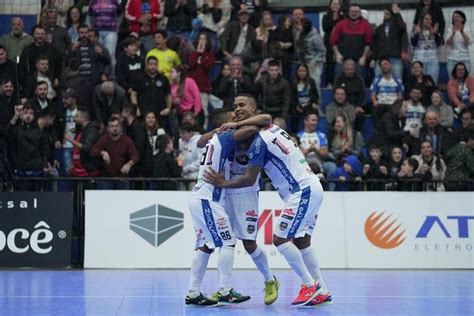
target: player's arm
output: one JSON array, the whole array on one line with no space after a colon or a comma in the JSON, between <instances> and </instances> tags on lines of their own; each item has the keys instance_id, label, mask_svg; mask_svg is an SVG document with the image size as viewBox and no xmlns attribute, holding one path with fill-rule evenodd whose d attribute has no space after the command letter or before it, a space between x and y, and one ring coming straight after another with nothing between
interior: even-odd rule
<instances>
[{"instance_id":1,"label":"player's arm","mask_svg":"<svg viewBox=\"0 0 474 316\"><path fill-rule=\"evenodd\" d=\"M241 121L235 122L230 122L223 124L220 128L221 132L229 129L238 129L245 126L252 126L265 127L271 124L272 123L272 119L271 115L267 114L259 114L261 115L256 115Z\"/></svg>"},{"instance_id":2,"label":"player's arm","mask_svg":"<svg viewBox=\"0 0 474 316\"><path fill-rule=\"evenodd\" d=\"M260 172L261 168L260 166L251 166L247 169L245 174L235 179L229 180L225 180L224 175L217 172L211 168L204 172L204 177L205 181L214 185L218 187L225 188L240 188L244 187L251 186L255 183Z\"/></svg>"},{"instance_id":3,"label":"player's arm","mask_svg":"<svg viewBox=\"0 0 474 316\"><path fill-rule=\"evenodd\" d=\"M255 125L251 125L249 126L244 126L238 129L234 132L232 137L234 141L240 142L245 140L253 136L259 132L260 129L261 128Z\"/></svg>"},{"instance_id":4,"label":"player's arm","mask_svg":"<svg viewBox=\"0 0 474 316\"><path fill-rule=\"evenodd\" d=\"M213 137L216 132L217 134L218 129L215 129L211 131L206 133L201 136L197 143L197 147L200 148L204 148L209 140Z\"/></svg>"}]
</instances>

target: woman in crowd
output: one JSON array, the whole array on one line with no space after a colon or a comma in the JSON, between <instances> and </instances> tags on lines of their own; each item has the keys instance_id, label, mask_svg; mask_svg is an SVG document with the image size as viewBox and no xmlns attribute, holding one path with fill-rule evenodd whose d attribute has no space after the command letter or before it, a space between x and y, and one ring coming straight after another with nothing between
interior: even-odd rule
<instances>
[{"instance_id":1,"label":"woman in crowd","mask_svg":"<svg viewBox=\"0 0 474 316\"><path fill-rule=\"evenodd\" d=\"M257 40L261 40L266 44L268 40L269 34L270 32L275 30L276 28L273 23L272 15L270 11L264 11L262 14L262 18L260 24L260 25L256 30L256 36Z\"/></svg>"},{"instance_id":2,"label":"woman in crowd","mask_svg":"<svg viewBox=\"0 0 474 316\"><path fill-rule=\"evenodd\" d=\"M468 71L464 63L460 62L453 67L451 74L452 78L449 80L447 88L449 100L455 111L458 116L464 108L470 108L474 103L474 78L470 76Z\"/></svg>"},{"instance_id":3,"label":"woman in crowd","mask_svg":"<svg viewBox=\"0 0 474 316\"><path fill-rule=\"evenodd\" d=\"M445 20L443 12L439 4L434 0L419 0L419 2L416 10L414 19L413 24L415 25L419 23L423 15L427 13L431 15L433 21L433 25L436 26L440 34L443 35L445 30Z\"/></svg>"},{"instance_id":4,"label":"woman in crowd","mask_svg":"<svg viewBox=\"0 0 474 316\"><path fill-rule=\"evenodd\" d=\"M417 160L413 158L404 159L399 172L398 171L397 178L398 180L397 185L398 191L422 191L423 187L423 183L421 179L420 175L415 174L415 171L419 168L419 164Z\"/></svg>"},{"instance_id":5,"label":"woman in crowd","mask_svg":"<svg viewBox=\"0 0 474 316\"><path fill-rule=\"evenodd\" d=\"M202 105L200 91L194 79L186 76L183 70L180 66L174 66L170 72L171 80L170 84L172 103L176 110L178 122L180 122L184 113L190 111L197 117L202 113ZM204 122L203 117L199 119L202 124Z\"/></svg>"},{"instance_id":6,"label":"woman in crowd","mask_svg":"<svg viewBox=\"0 0 474 316\"><path fill-rule=\"evenodd\" d=\"M78 26L84 23L84 16L78 7L74 6L73 6L68 10L66 18L66 27L70 38L72 43L76 42L78 38Z\"/></svg>"},{"instance_id":7,"label":"woman in crowd","mask_svg":"<svg viewBox=\"0 0 474 316\"><path fill-rule=\"evenodd\" d=\"M412 88L416 87L420 89L422 93L421 103L425 106L428 106L431 102L431 98L432 92L436 89L436 85L433 79L430 75L426 75L424 72L424 64L420 61L414 61L411 66L411 75L405 83L405 99L409 99L409 93Z\"/></svg>"},{"instance_id":8,"label":"woman in crowd","mask_svg":"<svg viewBox=\"0 0 474 316\"><path fill-rule=\"evenodd\" d=\"M155 112L149 112L145 114L145 126L150 144L153 149L153 156L154 156L158 153L158 149L156 147L156 138L161 135L165 134L165 133L164 129L160 128L159 129L158 123Z\"/></svg>"},{"instance_id":9,"label":"woman in crowd","mask_svg":"<svg viewBox=\"0 0 474 316\"><path fill-rule=\"evenodd\" d=\"M341 10L341 0L330 0L327 12L323 17L322 23L322 27L324 32L324 41L326 49L326 67L325 69L326 83L333 85L334 83L334 69L333 50L329 42L330 35L336 23L337 23L344 18L344 16Z\"/></svg>"},{"instance_id":10,"label":"woman in crowd","mask_svg":"<svg viewBox=\"0 0 474 316\"><path fill-rule=\"evenodd\" d=\"M433 180L440 181L444 180L446 172L446 166L444 161L440 157L436 155L433 151L432 145L430 141L425 140L421 144L421 148L420 155L415 155L411 157L417 161L419 165L415 172L415 174L420 176L424 181L428 181ZM444 191L445 189L443 183L431 183L427 182L425 188L428 191Z\"/></svg>"},{"instance_id":11,"label":"woman in crowd","mask_svg":"<svg viewBox=\"0 0 474 316\"><path fill-rule=\"evenodd\" d=\"M363 137L360 132L354 130L350 122L345 115L337 115L333 122L331 124L331 129L328 136L329 148L330 152L332 152L336 161L339 162L348 155L356 155L360 160L361 154L361 150L364 143Z\"/></svg>"},{"instance_id":12,"label":"woman in crowd","mask_svg":"<svg viewBox=\"0 0 474 316\"><path fill-rule=\"evenodd\" d=\"M469 26L466 25L466 17L465 13L459 10L453 11L452 20L452 26L447 30L446 35L446 43L448 47L448 54L447 65L448 73L452 71L455 65L459 62L463 62L466 66L467 70L470 71L471 69L471 64L470 60L469 47L471 43L470 36L470 31Z\"/></svg>"},{"instance_id":13,"label":"woman in crowd","mask_svg":"<svg viewBox=\"0 0 474 316\"><path fill-rule=\"evenodd\" d=\"M288 80L291 74L291 62L294 52L294 44L293 36L292 21L290 17L283 15L279 19L277 28L269 33L268 41L268 45L273 42L279 43L281 50L283 54L282 59L282 64L283 76Z\"/></svg>"},{"instance_id":14,"label":"woman in crowd","mask_svg":"<svg viewBox=\"0 0 474 316\"><path fill-rule=\"evenodd\" d=\"M309 76L309 72L307 64L299 64L296 71L292 85L292 97L293 95L291 110L291 127L294 131L298 130L298 126L299 122L303 117L305 111L312 110L319 111L318 101L319 97L318 91L316 87L316 84L313 79Z\"/></svg>"},{"instance_id":15,"label":"woman in crowd","mask_svg":"<svg viewBox=\"0 0 474 316\"><path fill-rule=\"evenodd\" d=\"M436 89L432 94L431 99L431 104L426 111L433 111L439 113L440 117L440 124L444 127L448 128L452 128L454 119L453 109L444 102L444 98L442 92Z\"/></svg>"},{"instance_id":16,"label":"woman in crowd","mask_svg":"<svg viewBox=\"0 0 474 316\"><path fill-rule=\"evenodd\" d=\"M389 174L392 178L396 178L399 172L400 172L401 166L403 162L403 151L401 147L399 146L393 146L390 150L389 165L390 171L389 169Z\"/></svg>"}]
</instances>

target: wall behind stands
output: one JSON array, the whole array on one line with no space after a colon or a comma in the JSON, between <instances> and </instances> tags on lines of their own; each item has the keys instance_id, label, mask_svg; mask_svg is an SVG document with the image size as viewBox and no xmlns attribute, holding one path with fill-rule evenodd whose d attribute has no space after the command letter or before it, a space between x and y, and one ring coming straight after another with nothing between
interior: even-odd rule
<instances>
[{"instance_id":1,"label":"wall behind stands","mask_svg":"<svg viewBox=\"0 0 474 316\"><path fill-rule=\"evenodd\" d=\"M443 192L422 193L403 192L350 192L340 193L330 192L325 194L313 239L313 243L323 268L411 268L474 269L474 197L471 193ZM194 228L188 208L189 192L115 191L86 191L85 266L87 268L190 268L195 240ZM262 192L260 196L260 213L258 227L259 233L258 242L267 251L271 268L288 268L287 264L272 244L272 233L279 228L276 224L284 204L275 192ZM254 268L253 263L239 242L236 248L235 268ZM216 267L216 255L211 257L210 267Z\"/></svg>"}]
</instances>

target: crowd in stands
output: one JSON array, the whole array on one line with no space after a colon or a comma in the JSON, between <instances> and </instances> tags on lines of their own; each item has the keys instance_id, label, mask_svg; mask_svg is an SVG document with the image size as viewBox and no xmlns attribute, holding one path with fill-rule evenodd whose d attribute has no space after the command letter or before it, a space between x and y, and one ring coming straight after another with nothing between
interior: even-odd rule
<instances>
[{"instance_id":1,"label":"crowd in stands","mask_svg":"<svg viewBox=\"0 0 474 316\"><path fill-rule=\"evenodd\" d=\"M0 177L143 177L196 179L201 153L196 143L202 133L217 128L213 123L213 113L232 110L234 97L242 93L255 95L259 111L273 115L274 122L288 132L299 145L313 171L330 182L326 188L333 190L362 189L357 181L378 179L384 182L368 181L363 190L473 190L473 185L453 182L474 179L474 77L470 76L472 34L463 11L457 10L448 18L435 0L419 0L412 29L407 29L399 4L388 4L383 11L383 24L375 25L367 21L366 11L354 3L342 9L342 0L330 0L319 31L307 16L308 9L296 8L276 19L265 0L46 0L39 23L30 30L26 30L21 16L11 18L11 32L0 37ZM450 78L446 85L439 83L440 65L437 54L442 45L448 48L447 65ZM102 181L98 188L130 188L130 183ZM154 189L190 189L170 181L155 185ZM373 120L374 132L363 136L364 120ZM324 104L322 92L332 90L332 102ZM328 128L317 128L323 118ZM399 179L413 179L405 183Z\"/></svg>"}]
</instances>

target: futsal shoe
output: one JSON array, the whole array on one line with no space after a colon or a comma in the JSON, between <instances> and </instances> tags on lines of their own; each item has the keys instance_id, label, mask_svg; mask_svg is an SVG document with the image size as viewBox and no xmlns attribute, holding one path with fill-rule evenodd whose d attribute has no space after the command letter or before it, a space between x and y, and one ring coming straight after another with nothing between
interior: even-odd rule
<instances>
[{"instance_id":1,"label":"futsal shoe","mask_svg":"<svg viewBox=\"0 0 474 316\"><path fill-rule=\"evenodd\" d=\"M318 307L327 305L331 305L333 303L331 294L329 291L325 294L319 294L313 299L309 302L305 304L302 306L300 307Z\"/></svg>"},{"instance_id":2,"label":"futsal shoe","mask_svg":"<svg viewBox=\"0 0 474 316\"><path fill-rule=\"evenodd\" d=\"M270 305L272 304L276 301L278 297L279 283L275 276L273 276L274 280L266 282L265 281L265 286L264 293L265 291L264 301L266 305Z\"/></svg>"},{"instance_id":3,"label":"futsal shoe","mask_svg":"<svg viewBox=\"0 0 474 316\"><path fill-rule=\"evenodd\" d=\"M198 297L192 298L188 295L189 296L186 296L185 302L188 307L217 307L218 305L218 301L207 297L201 293L197 296Z\"/></svg>"},{"instance_id":4,"label":"futsal shoe","mask_svg":"<svg viewBox=\"0 0 474 316\"><path fill-rule=\"evenodd\" d=\"M224 296L220 291L216 292L212 297L212 299L217 301L218 303L219 304L224 305L233 304L237 304L250 300L251 297L247 295L242 295L234 290L235 289L230 289L229 293L228 294Z\"/></svg>"},{"instance_id":5,"label":"futsal shoe","mask_svg":"<svg viewBox=\"0 0 474 316\"><path fill-rule=\"evenodd\" d=\"M321 293L322 289L318 282L317 282L312 286L307 286L303 284L298 295L295 300L291 303L292 305L297 306L303 305L309 302L313 299L319 294Z\"/></svg>"}]
</instances>

